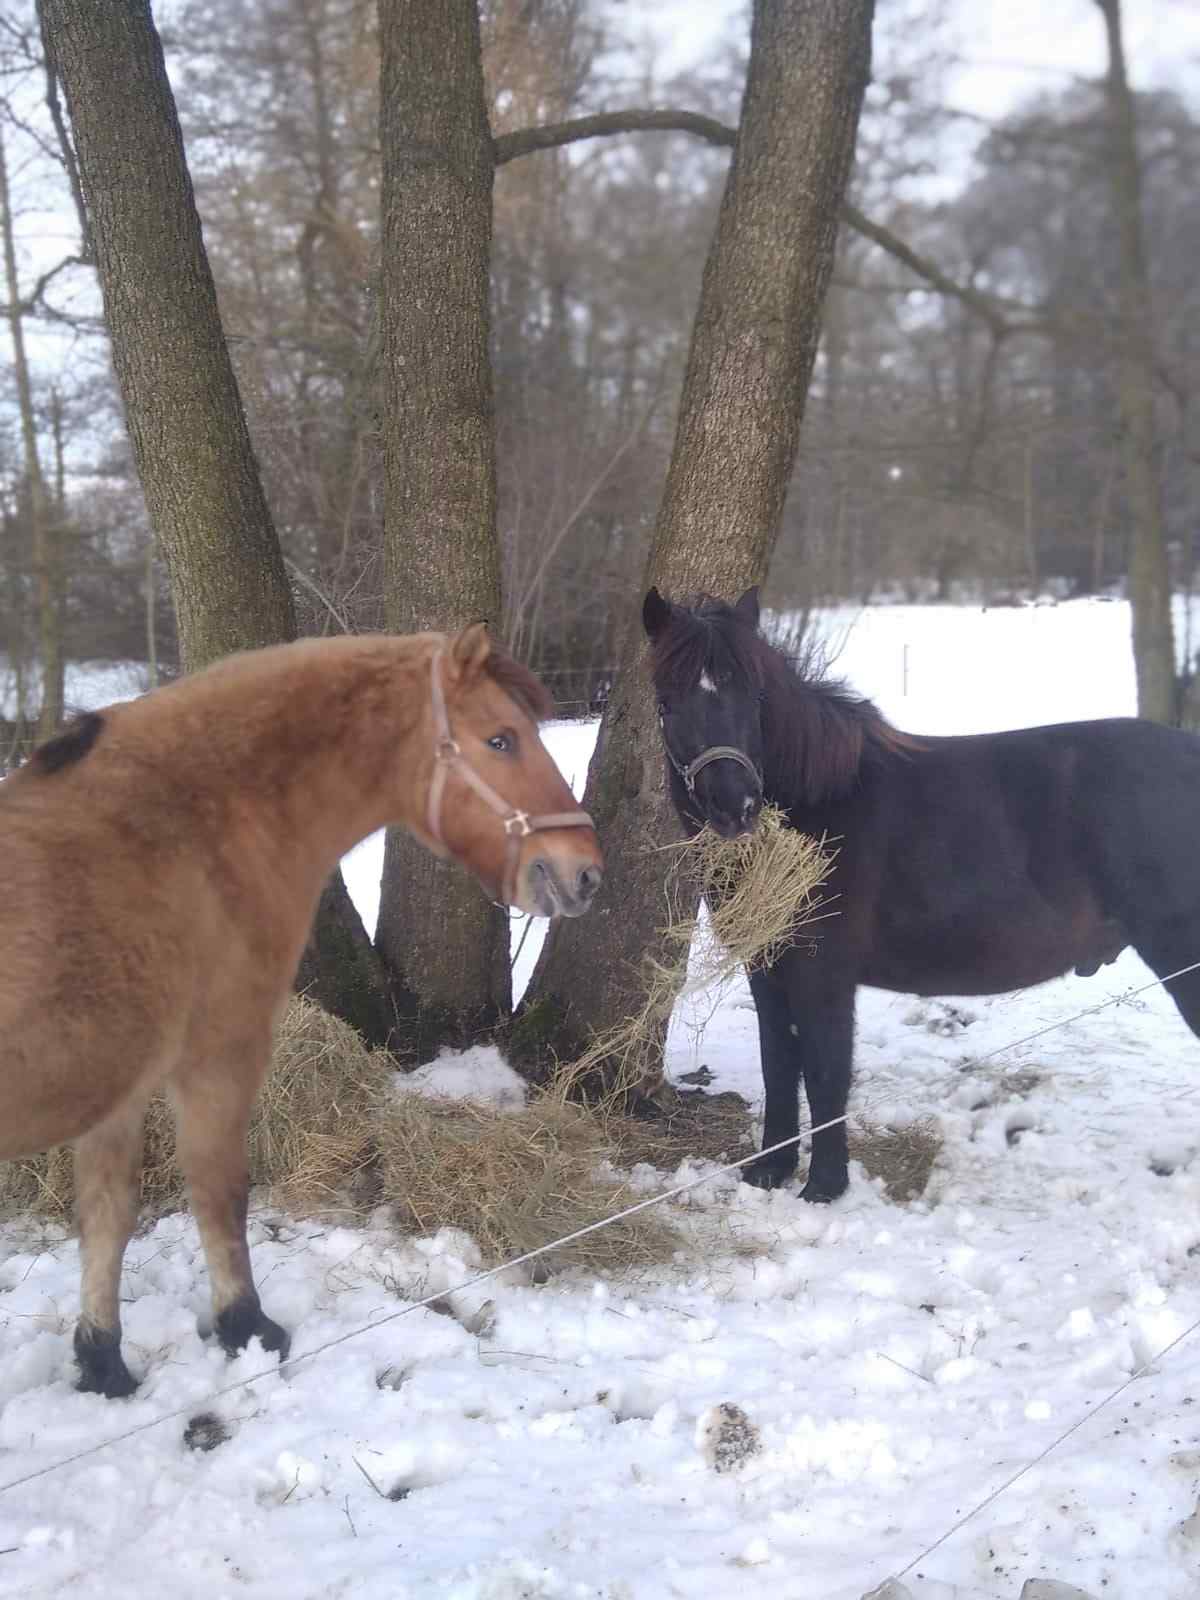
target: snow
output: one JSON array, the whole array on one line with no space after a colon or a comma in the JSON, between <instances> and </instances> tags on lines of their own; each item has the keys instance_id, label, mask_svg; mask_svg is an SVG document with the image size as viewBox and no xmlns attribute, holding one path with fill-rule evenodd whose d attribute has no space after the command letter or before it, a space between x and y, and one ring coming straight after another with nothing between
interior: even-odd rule
<instances>
[{"instance_id":1,"label":"snow","mask_svg":"<svg viewBox=\"0 0 1200 1600\"><path fill-rule=\"evenodd\" d=\"M207 1288L194 1227L186 1215L166 1218L130 1245L125 1280L126 1353L142 1387L120 1404L75 1393L69 1340L78 1292L75 1241L25 1220L4 1227L0 1288L0 1485L176 1409L182 1416L0 1495L0 1596L94 1600L128 1591L209 1600L354 1596L354 1600L657 1600L661 1597L854 1600L896 1575L915 1600L1016 1600L1027 1578L1055 1579L1107 1600L1193 1600L1200 1591L1200 1339L1161 1353L1200 1319L1200 1081L1197 1044L1159 988L1130 997L1151 975L1128 954L1094 980L1066 979L1011 997L925 1000L864 990L859 1009L854 1117L889 1127L934 1118L946 1142L923 1200L897 1205L857 1167L847 1197L825 1209L716 1176L678 1206L695 1246L669 1266L602 1283L566 1273L537 1288L510 1274L455 1293L479 1268L472 1241L450 1230L419 1240L254 1212L250 1243L268 1311L293 1331L295 1356L368 1329L278 1373L257 1347L230 1364L207 1336ZM825 620L842 649L836 667L904 727L941 733L1132 711L1127 609L1122 603L1079 602L1019 610L885 608ZM740 985L675 1017L668 1056L674 1074L707 1065L714 1089L760 1094L754 1015ZM424 1069L432 1092L514 1093L493 1052ZM547 730L551 749L581 790L595 727L563 723ZM380 852L372 841L348 859L350 888L369 917ZM184 1445L185 1420L214 1411L229 1435L207 1454ZM543 929L534 925L520 954L518 981L530 970ZM409 1307L433 1293L448 1294L454 1316ZM1002 1048L1064 1018L1066 1024L1013 1049ZM721 1446L731 1415L744 1449ZM1075 1423L1059 1447L1006 1486Z\"/></svg>"},{"instance_id":2,"label":"snow","mask_svg":"<svg viewBox=\"0 0 1200 1600\"><path fill-rule=\"evenodd\" d=\"M144 664L133 662L106 662L70 662L65 669L64 699L67 710L72 713L82 712L136 697L145 691L147 686L147 672ZM0 716L11 719L17 712L15 678L8 658L0 652ZM36 684L26 683L26 703L36 698Z\"/></svg>"}]
</instances>

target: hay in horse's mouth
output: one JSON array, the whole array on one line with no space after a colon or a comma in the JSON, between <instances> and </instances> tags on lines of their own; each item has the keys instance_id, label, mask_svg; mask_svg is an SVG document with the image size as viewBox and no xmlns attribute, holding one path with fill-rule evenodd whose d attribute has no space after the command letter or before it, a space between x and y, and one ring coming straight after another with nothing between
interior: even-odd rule
<instances>
[{"instance_id":1,"label":"hay in horse's mouth","mask_svg":"<svg viewBox=\"0 0 1200 1600\"><path fill-rule=\"evenodd\" d=\"M754 832L725 839L707 826L691 839L665 847L668 920L662 932L667 952L662 959L647 958L639 976L644 999L622 1022L596 1035L582 1055L559 1070L558 1083L587 1086L599 1077L607 1092L620 1099L653 1085L661 1076L662 1041L672 1011L681 997L705 991L715 995L744 970L770 964L790 944L819 937L813 925L836 912L821 891L832 870L835 856L826 843L792 829L780 808L765 805ZM703 896L708 912L706 920L696 914L697 896Z\"/></svg>"},{"instance_id":2,"label":"hay in horse's mouth","mask_svg":"<svg viewBox=\"0 0 1200 1600\"><path fill-rule=\"evenodd\" d=\"M813 938L812 925L836 912L821 891L833 868L835 854L826 843L789 827L785 813L770 803L763 808L755 831L726 839L706 825L696 836L670 848L679 857L678 875L682 883L691 885L705 897L712 938L719 948L703 956L701 986L706 987L744 968L768 966L788 947L802 938ZM680 939L687 924L679 926ZM697 977L688 986L697 987Z\"/></svg>"}]
</instances>

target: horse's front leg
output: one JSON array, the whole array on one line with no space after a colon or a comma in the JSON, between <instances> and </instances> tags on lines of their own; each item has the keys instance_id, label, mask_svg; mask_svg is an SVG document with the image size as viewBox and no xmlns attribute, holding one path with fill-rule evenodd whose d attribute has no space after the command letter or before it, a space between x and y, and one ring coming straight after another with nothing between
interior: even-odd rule
<instances>
[{"instance_id":1,"label":"horse's front leg","mask_svg":"<svg viewBox=\"0 0 1200 1600\"><path fill-rule=\"evenodd\" d=\"M127 1397L138 1387L122 1358L119 1291L123 1255L138 1215L145 1100L139 1098L123 1106L74 1142L74 1166L81 1255L81 1310L74 1336L74 1348L80 1371L79 1389L111 1398Z\"/></svg>"},{"instance_id":2,"label":"horse's front leg","mask_svg":"<svg viewBox=\"0 0 1200 1600\"><path fill-rule=\"evenodd\" d=\"M268 1062L269 1048L225 1053L218 1065L205 1064L182 1073L171 1085L177 1125L178 1160L187 1182L190 1205L198 1225L210 1277L215 1330L222 1345L230 1355L239 1351L256 1336L267 1350L286 1356L290 1342L287 1332L263 1313L251 1270L246 1231L249 1186L246 1139L250 1113Z\"/></svg>"},{"instance_id":3,"label":"horse's front leg","mask_svg":"<svg viewBox=\"0 0 1200 1600\"><path fill-rule=\"evenodd\" d=\"M796 1040L790 1029L791 1015L786 992L777 968L751 972L749 982L757 1016L762 1074L765 1095L762 1149L770 1152L773 1146L798 1134L798 1107L801 1066ZM798 1145L794 1142L759 1158L742 1169L743 1181L769 1190L783 1185L797 1172Z\"/></svg>"},{"instance_id":4,"label":"horse's front leg","mask_svg":"<svg viewBox=\"0 0 1200 1600\"><path fill-rule=\"evenodd\" d=\"M836 1125L812 1135L808 1177L801 1198L821 1204L841 1196L848 1184L848 1149L844 1117L850 1085L853 1039L854 989L850 986L795 981L786 961L770 971L752 974L750 982L758 1016L765 1098L763 1150L797 1135L799 1127L799 1084L803 1077L813 1128L835 1120ZM798 1144L761 1157L744 1170L745 1180L760 1187L773 1188L789 1180L798 1167Z\"/></svg>"}]
</instances>

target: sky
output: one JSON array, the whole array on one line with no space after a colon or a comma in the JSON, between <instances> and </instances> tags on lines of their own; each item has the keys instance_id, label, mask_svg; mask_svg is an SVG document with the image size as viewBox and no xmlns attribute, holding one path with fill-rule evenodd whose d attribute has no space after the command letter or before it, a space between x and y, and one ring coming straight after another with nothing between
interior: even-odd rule
<instances>
[{"instance_id":1,"label":"sky","mask_svg":"<svg viewBox=\"0 0 1200 1600\"><path fill-rule=\"evenodd\" d=\"M948 105L988 120L1002 117L1034 90L1065 85L1073 75L1098 76L1104 69L1104 25L1094 0L924 0L876 0L876 38L882 39L898 12L911 18L914 31L925 18L945 9L961 63L945 76L943 90ZM611 0L616 24L629 38L647 34L658 47L661 79L720 61L725 51L745 42L749 0ZM1195 108L1200 108L1200 0L1124 0L1124 29L1131 76L1136 88L1168 85L1182 91ZM19 252L23 284L75 246L74 218L61 204L47 211L40 165L9 150L20 237ZM27 330L32 356L42 369L56 370L101 357L96 340L73 338L67 330L41 324ZM953 193L965 176L966 144L959 138L947 143L941 181L927 182L929 195ZM98 300L88 275L75 274L72 287L60 281L54 299L77 310L94 310ZM163 16L165 0L156 0L155 16Z\"/></svg>"},{"instance_id":2,"label":"sky","mask_svg":"<svg viewBox=\"0 0 1200 1600\"><path fill-rule=\"evenodd\" d=\"M1094 0L952 0L948 9L964 63L949 84L951 104L985 117L1002 116L1033 89L1064 81L1071 75L1097 76L1104 70L1104 25ZM1168 84L1200 96L1200 0L1126 0L1124 14L1126 47L1135 86ZM647 11L646 25L665 45L664 71L677 72L702 63L726 35L736 37L746 10L744 0L661 0ZM884 26L894 0L877 0L876 26Z\"/></svg>"}]
</instances>

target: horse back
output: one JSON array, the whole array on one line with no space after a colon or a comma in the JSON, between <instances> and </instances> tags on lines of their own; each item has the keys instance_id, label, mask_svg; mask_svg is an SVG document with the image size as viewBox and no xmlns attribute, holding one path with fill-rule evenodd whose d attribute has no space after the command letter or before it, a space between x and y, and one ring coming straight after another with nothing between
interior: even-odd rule
<instances>
[{"instance_id":1,"label":"horse back","mask_svg":"<svg viewBox=\"0 0 1200 1600\"><path fill-rule=\"evenodd\" d=\"M1200 737L1134 719L1109 719L997 733L921 740L917 748L863 770L858 788L820 818L794 822L842 839L832 886L843 911L828 927L826 965L843 965L857 980L905 992L979 994L1022 988L1073 969L1092 970L1138 939L1149 918L1200 912L1200 854L1194 849L1200 815Z\"/></svg>"}]
</instances>

